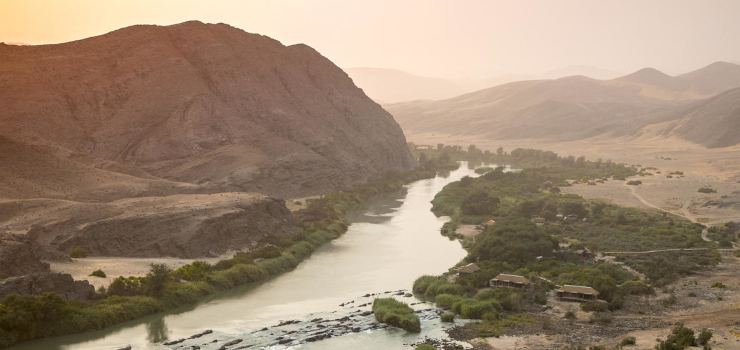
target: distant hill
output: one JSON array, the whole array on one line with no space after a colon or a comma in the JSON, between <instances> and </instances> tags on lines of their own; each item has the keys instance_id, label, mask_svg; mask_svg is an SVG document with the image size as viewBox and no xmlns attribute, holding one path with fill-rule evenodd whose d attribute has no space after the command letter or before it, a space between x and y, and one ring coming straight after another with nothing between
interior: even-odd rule
<instances>
[{"instance_id":1,"label":"distant hill","mask_svg":"<svg viewBox=\"0 0 740 350\"><path fill-rule=\"evenodd\" d=\"M725 147L740 144L740 88L735 88L709 99L700 101L686 107L667 113L664 119L673 120L662 129L665 136L676 136L697 143L702 144L710 148Z\"/></svg>"},{"instance_id":2,"label":"distant hill","mask_svg":"<svg viewBox=\"0 0 740 350\"><path fill-rule=\"evenodd\" d=\"M393 69L373 68L348 68L344 71L350 76L357 86L363 89L366 94L378 103L390 103L426 99L430 99L435 100L449 98L460 94L466 92L463 88L452 81L443 79L418 76L398 70Z\"/></svg>"},{"instance_id":3,"label":"distant hill","mask_svg":"<svg viewBox=\"0 0 740 350\"><path fill-rule=\"evenodd\" d=\"M528 74L509 74L483 79L460 79L454 80L419 76L395 69L373 68L348 68L344 69L353 80L357 86L363 89L367 95L377 102L383 104L421 100L438 100L450 98L466 93L472 92L512 82L530 80L555 79L568 76L579 75L596 79L610 79L620 75L622 73L585 65L580 65L559 69L536 75Z\"/></svg>"},{"instance_id":4,"label":"distant hill","mask_svg":"<svg viewBox=\"0 0 740 350\"><path fill-rule=\"evenodd\" d=\"M384 105L395 117L407 134L429 133L451 135L475 135L489 139L538 139L554 141L577 140L601 135L612 136L627 136L637 134L644 126L684 118L683 109L696 105L722 91L724 87L740 87L740 79L735 79L734 72L739 66L727 63L718 63L678 77L672 77L654 69L648 68L613 80L599 80L578 76L549 80L524 81L506 84L439 101L419 101ZM673 134L708 146L729 145L732 141L716 143L704 133L684 130ZM729 97L721 103L727 109L731 104ZM711 113L718 113L719 109L714 107Z\"/></svg>"}]
</instances>

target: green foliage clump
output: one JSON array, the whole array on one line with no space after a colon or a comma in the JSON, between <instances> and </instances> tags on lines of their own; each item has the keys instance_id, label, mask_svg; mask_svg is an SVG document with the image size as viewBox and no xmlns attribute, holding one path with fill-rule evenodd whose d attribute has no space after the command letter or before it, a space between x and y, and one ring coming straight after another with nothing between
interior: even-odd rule
<instances>
[{"instance_id":1,"label":"green foliage clump","mask_svg":"<svg viewBox=\"0 0 740 350\"><path fill-rule=\"evenodd\" d=\"M597 312L590 316L589 321L591 323L609 324L613 322L614 318L609 312Z\"/></svg>"},{"instance_id":2,"label":"green foliage clump","mask_svg":"<svg viewBox=\"0 0 740 350\"><path fill-rule=\"evenodd\" d=\"M67 255L71 258L83 258L87 257L89 253L87 249L79 245L70 250Z\"/></svg>"},{"instance_id":3,"label":"green foliage clump","mask_svg":"<svg viewBox=\"0 0 740 350\"><path fill-rule=\"evenodd\" d=\"M707 329L703 329L700 333L697 339L698 344L704 346L708 344L714 334L711 331Z\"/></svg>"},{"instance_id":4,"label":"green foliage clump","mask_svg":"<svg viewBox=\"0 0 740 350\"><path fill-rule=\"evenodd\" d=\"M441 321L444 322L454 322L455 314L451 312L446 312L441 315Z\"/></svg>"},{"instance_id":5,"label":"green foliage clump","mask_svg":"<svg viewBox=\"0 0 740 350\"><path fill-rule=\"evenodd\" d=\"M716 190L709 187L701 187L703 188L699 188L698 191L700 193L717 193L717 191Z\"/></svg>"},{"instance_id":6,"label":"green foliage clump","mask_svg":"<svg viewBox=\"0 0 740 350\"><path fill-rule=\"evenodd\" d=\"M204 279L208 275L212 268L210 264L202 261L195 261L190 264L185 265L179 268L174 271L174 275L178 278L188 281L196 281Z\"/></svg>"},{"instance_id":7,"label":"green foliage clump","mask_svg":"<svg viewBox=\"0 0 740 350\"><path fill-rule=\"evenodd\" d=\"M103 278L107 277L105 273L105 272L100 269L93 271L89 276L99 277Z\"/></svg>"},{"instance_id":8,"label":"green foliage clump","mask_svg":"<svg viewBox=\"0 0 740 350\"><path fill-rule=\"evenodd\" d=\"M688 347L694 346L698 345L693 330L686 327L682 324L678 324L677 326L673 328L672 332L665 341L659 341L655 348L657 350L682 350Z\"/></svg>"},{"instance_id":9,"label":"green foliage clump","mask_svg":"<svg viewBox=\"0 0 740 350\"><path fill-rule=\"evenodd\" d=\"M589 301L581 305L581 309L584 311L589 312L605 312L609 311L609 308L607 303L596 301Z\"/></svg>"},{"instance_id":10,"label":"green foliage clump","mask_svg":"<svg viewBox=\"0 0 740 350\"><path fill-rule=\"evenodd\" d=\"M420 344L415 347L415 350L437 350L437 348L429 344Z\"/></svg>"},{"instance_id":11,"label":"green foliage clump","mask_svg":"<svg viewBox=\"0 0 740 350\"><path fill-rule=\"evenodd\" d=\"M372 309L378 322L389 324L389 325L401 328L409 332L420 332L420 322L418 316L415 314L413 309L404 303L391 298L376 298L373 303Z\"/></svg>"},{"instance_id":12,"label":"green foliage clump","mask_svg":"<svg viewBox=\"0 0 740 350\"><path fill-rule=\"evenodd\" d=\"M463 200L460 208L463 215L491 215L498 207L500 200L498 197L494 197L485 192L477 192L468 196Z\"/></svg>"},{"instance_id":13,"label":"green foliage clump","mask_svg":"<svg viewBox=\"0 0 740 350\"><path fill-rule=\"evenodd\" d=\"M711 288L719 288L723 289L727 287L722 283L720 282L716 282L711 285Z\"/></svg>"},{"instance_id":14,"label":"green foliage clump","mask_svg":"<svg viewBox=\"0 0 740 350\"><path fill-rule=\"evenodd\" d=\"M635 345L636 343L636 338L634 337L627 337L621 340L623 341L620 342L620 346Z\"/></svg>"},{"instance_id":15,"label":"green foliage clump","mask_svg":"<svg viewBox=\"0 0 740 350\"><path fill-rule=\"evenodd\" d=\"M493 301L482 301L471 299L465 299L460 304L460 313L462 317L469 319L479 319L483 318L484 314L490 313L496 315L498 312L498 304Z\"/></svg>"},{"instance_id":16,"label":"green foliage clump","mask_svg":"<svg viewBox=\"0 0 740 350\"><path fill-rule=\"evenodd\" d=\"M676 304L677 303L677 299L675 295L674 294L670 294L668 297L661 299L661 305L664 307L669 307Z\"/></svg>"}]
</instances>

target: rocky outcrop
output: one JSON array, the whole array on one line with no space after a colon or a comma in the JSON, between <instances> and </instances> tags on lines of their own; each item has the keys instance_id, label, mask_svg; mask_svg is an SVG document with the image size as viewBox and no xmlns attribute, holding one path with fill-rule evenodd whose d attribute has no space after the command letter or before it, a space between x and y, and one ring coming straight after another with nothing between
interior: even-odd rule
<instances>
[{"instance_id":1,"label":"rocky outcrop","mask_svg":"<svg viewBox=\"0 0 740 350\"><path fill-rule=\"evenodd\" d=\"M49 271L49 264L40 261L33 251L34 244L26 238L10 235L0 235L0 280L12 277L45 271Z\"/></svg>"},{"instance_id":2,"label":"rocky outcrop","mask_svg":"<svg viewBox=\"0 0 740 350\"><path fill-rule=\"evenodd\" d=\"M51 273L48 264L43 262L39 259L38 253L54 255L54 253L44 252L43 248L26 237L5 234L0 236L0 299L11 294L40 294L48 292L54 292L69 300L88 300L94 293L96 289L86 281L74 281L70 274ZM59 255L54 257L60 259Z\"/></svg>"},{"instance_id":3,"label":"rocky outcrop","mask_svg":"<svg viewBox=\"0 0 740 350\"><path fill-rule=\"evenodd\" d=\"M340 68L311 48L302 44L286 46L268 37L248 33L224 24L186 23L169 26L133 26L96 37L57 45L25 46L0 45L0 134L20 143L47 146L100 160L87 162L114 172L122 169L133 179L155 177L198 185L216 191L251 191L286 198L337 190L358 184L388 172L409 170L417 164L408 150L403 133L393 117L365 95ZM42 179L18 179L23 183Z\"/></svg>"},{"instance_id":4,"label":"rocky outcrop","mask_svg":"<svg viewBox=\"0 0 740 350\"><path fill-rule=\"evenodd\" d=\"M87 281L76 281L68 274L54 273L46 272L7 278L0 281L0 299L11 294L40 294L48 292L52 292L58 294L68 300L88 300L95 294L95 288Z\"/></svg>"},{"instance_id":5,"label":"rocky outcrop","mask_svg":"<svg viewBox=\"0 0 740 350\"><path fill-rule=\"evenodd\" d=\"M65 252L78 245L84 247L93 256L150 257L167 256L185 258L196 258L246 248L269 234L285 236L299 232L294 219L283 200L264 196L235 193L207 195L181 195L162 198L143 198L135 201L129 200L75 210L70 210L68 220L57 220L34 225L28 234L30 238L54 249Z\"/></svg>"}]
</instances>

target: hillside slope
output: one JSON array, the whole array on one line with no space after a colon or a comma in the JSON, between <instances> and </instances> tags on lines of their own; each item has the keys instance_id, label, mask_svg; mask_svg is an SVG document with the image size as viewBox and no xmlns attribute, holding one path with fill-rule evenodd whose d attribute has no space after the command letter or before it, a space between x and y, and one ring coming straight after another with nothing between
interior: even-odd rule
<instances>
[{"instance_id":1,"label":"hillside slope","mask_svg":"<svg viewBox=\"0 0 740 350\"><path fill-rule=\"evenodd\" d=\"M341 69L306 45L285 46L268 37L247 33L227 25L187 22L170 26L133 26L96 37L58 45L28 46L0 45L0 116L0 134L18 143L48 146L136 169L143 176L193 184L213 189L233 191L253 191L285 197L325 192L352 186L387 172L408 170L416 164L408 151L402 131L392 117L363 93Z\"/></svg>"},{"instance_id":2,"label":"hillside slope","mask_svg":"<svg viewBox=\"0 0 740 350\"><path fill-rule=\"evenodd\" d=\"M575 76L552 80L526 81L511 83L439 101L417 101L384 105L399 122L407 134L436 134L475 137L481 139L537 139L545 141L574 141L598 136L617 137L637 135L646 126L682 119L687 116L688 110L711 101L713 96L727 88L740 86L740 78L735 78L734 73L740 66L727 63L717 63L691 73L674 78L654 69L647 68L623 77L611 80L597 80L579 76ZM664 136L669 134L712 147L720 147L738 144L732 136L724 136L724 128L732 126L730 119L732 103L728 97L703 109L704 113L711 113L702 128L694 127L700 117L694 116L686 128L663 132Z\"/></svg>"}]
</instances>

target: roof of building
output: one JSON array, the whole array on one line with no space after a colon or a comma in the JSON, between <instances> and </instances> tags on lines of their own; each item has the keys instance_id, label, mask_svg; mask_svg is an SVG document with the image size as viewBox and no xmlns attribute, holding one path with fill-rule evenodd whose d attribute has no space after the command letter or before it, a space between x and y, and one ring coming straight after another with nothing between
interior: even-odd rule
<instances>
[{"instance_id":1,"label":"roof of building","mask_svg":"<svg viewBox=\"0 0 740 350\"><path fill-rule=\"evenodd\" d=\"M479 271L480 269L479 267L472 263L467 265L466 265L457 269L457 272L468 273L473 273Z\"/></svg>"},{"instance_id":2,"label":"roof of building","mask_svg":"<svg viewBox=\"0 0 740 350\"><path fill-rule=\"evenodd\" d=\"M526 278L522 276L506 274L498 274L493 280L505 281L510 282L520 283L527 284L531 284L532 282Z\"/></svg>"},{"instance_id":3,"label":"roof of building","mask_svg":"<svg viewBox=\"0 0 740 350\"><path fill-rule=\"evenodd\" d=\"M576 293L585 294L589 294L597 296L599 295L599 292L592 288L591 287L581 286L563 285L556 291L561 292Z\"/></svg>"}]
</instances>

